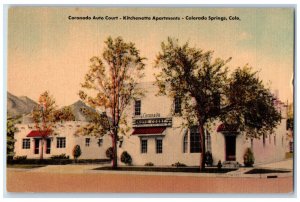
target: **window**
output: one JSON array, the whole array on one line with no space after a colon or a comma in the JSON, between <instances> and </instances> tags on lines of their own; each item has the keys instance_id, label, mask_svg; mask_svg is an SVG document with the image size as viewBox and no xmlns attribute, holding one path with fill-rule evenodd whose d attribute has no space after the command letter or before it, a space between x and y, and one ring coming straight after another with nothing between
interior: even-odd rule
<instances>
[{"instance_id":1,"label":"window","mask_svg":"<svg viewBox=\"0 0 300 202\"><path fill-rule=\"evenodd\" d=\"M156 153L161 153L164 151L162 150L163 144L163 140L161 139L156 139Z\"/></svg>"},{"instance_id":2,"label":"window","mask_svg":"<svg viewBox=\"0 0 300 202\"><path fill-rule=\"evenodd\" d=\"M51 150L51 139L46 139L46 154L50 154Z\"/></svg>"},{"instance_id":3,"label":"window","mask_svg":"<svg viewBox=\"0 0 300 202\"><path fill-rule=\"evenodd\" d=\"M253 152L253 138L251 138L250 142L251 140L251 149Z\"/></svg>"},{"instance_id":4,"label":"window","mask_svg":"<svg viewBox=\"0 0 300 202\"><path fill-rule=\"evenodd\" d=\"M141 142L141 153L147 153L147 140L146 139L142 139Z\"/></svg>"},{"instance_id":5,"label":"window","mask_svg":"<svg viewBox=\"0 0 300 202\"><path fill-rule=\"evenodd\" d=\"M174 113L176 114L180 114L181 112L181 97L177 96L176 96L174 100Z\"/></svg>"},{"instance_id":6,"label":"window","mask_svg":"<svg viewBox=\"0 0 300 202\"><path fill-rule=\"evenodd\" d=\"M30 149L30 139L23 139L22 145L22 149Z\"/></svg>"},{"instance_id":7,"label":"window","mask_svg":"<svg viewBox=\"0 0 300 202\"><path fill-rule=\"evenodd\" d=\"M262 141L263 143L264 148L265 146L265 145L266 139L265 141L266 137L264 133L263 135Z\"/></svg>"},{"instance_id":8,"label":"window","mask_svg":"<svg viewBox=\"0 0 300 202\"><path fill-rule=\"evenodd\" d=\"M271 144L271 135L269 135L268 139L269 137L269 144Z\"/></svg>"},{"instance_id":9,"label":"window","mask_svg":"<svg viewBox=\"0 0 300 202\"><path fill-rule=\"evenodd\" d=\"M188 133L186 132L183 139L183 153L187 153L188 147Z\"/></svg>"},{"instance_id":10,"label":"window","mask_svg":"<svg viewBox=\"0 0 300 202\"><path fill-rule=\"evenodd\" d=\"M39 151L40 139L34 139L34 154L39 154Z\"/></svg>"},{"instance_id":11,"label":"window","mask_svg":"<svg viewBox=\"0 0 300 202\"><path fill-rule=\"evenodd\" d=\"M276 135L274 133L274 145L276 145Z\"/></svg>"},{"instance_id":12,"label":"window","mask_svg":"<svg viewBox=\"0 0 300 202\"><path fill-rule=\"evenodd\" d=\"M57 148L65 148L66 146L66 138L64 137L57 137Z\"/></svg>"},{"instance_id":13,"label":"window","mask_svg":"<svg viewBox=\"0 0 300 202\"><path fill-rule=\"evenodd\" d=\"M135 100L135 115L141 115L141 100Z\"/></svg>"},{"instance_id":14,"label":"window","mask_svg":"<svg viewBox=\"0 0 300 202\"><path fill-rule=\"evenodd\" d=\"M206 139L206 149L207 151L211 151L211 137L210 133L206 130L205 129Z\"/></svg>"},{"instance_id":15,"label":"window","mask_svg":"<svg viewBox=\"0 0 300 202\"><path fill-rule=\"evenodd\" d=\"M103 139L101 138L99 139L98 140L98 145L100 148L103 144Z\"/></svg>"},{"instance_id":16,"label":"window","mask_svg":"<svg viewBox=\"0 0 300 202\"><path fill-rule=\"evenodd\" d=\"M90 138L85 138L85 146L88 147L90 146Z\"/></svg>"},{"instance_id":17,"label":"window","mask_svg":"<svg viewBox=\"0 0 300 202\"><path fill-rule=\"evenodd\" d=\"M200 135L198 129L198 128L199 127L195 126L190 129L190 153L200 153L201 151Z\"/></svg>"}]
</instances>

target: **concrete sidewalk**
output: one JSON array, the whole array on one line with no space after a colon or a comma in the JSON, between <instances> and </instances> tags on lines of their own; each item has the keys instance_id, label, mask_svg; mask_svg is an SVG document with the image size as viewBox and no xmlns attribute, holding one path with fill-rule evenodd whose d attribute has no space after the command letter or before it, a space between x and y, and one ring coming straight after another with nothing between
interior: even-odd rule
<instances>
[{"instance_id":1,"label":"concrete sidewalk","mask_svg":"<svg viewBox=\"0 0 300 202\"><path fill-rule=\"evenodd\" d=\"M250 168L242 167L237 170L226 173L198 173L164 172L159 172L137 171L123 171L101 170L93 170L97 168L104 166L108 166L111 164L92 164L80 165L76 164L68 165L50 165L43 167L31 169L22 169L23 172L46 173L50 173L73 174L110 174L133 175L155 175L162 176L160 175L167 176L184 176L207 177L228 177L257 178L266 178L269 174L244 174L253 169L257 168L285 170L293 170L293 159L288 159L279 162L264 164L260 164ZM293 172L287 173L275 173L279 177L283 177L292 176Z\"/></svg>"},{"instance_id":2,"label":"concrete sidewalk","mask_svg":"<svg viewBox=\"0 0 300 202\"><path fill-rule=\"evenodd\" d=\"M287 159L282 161L271 163L263 164L259 164L254 167L261 168L276 169L293 170L294 162L293 164L293 159L291 158L289 159Z\"/></svg>"}]
</instances>

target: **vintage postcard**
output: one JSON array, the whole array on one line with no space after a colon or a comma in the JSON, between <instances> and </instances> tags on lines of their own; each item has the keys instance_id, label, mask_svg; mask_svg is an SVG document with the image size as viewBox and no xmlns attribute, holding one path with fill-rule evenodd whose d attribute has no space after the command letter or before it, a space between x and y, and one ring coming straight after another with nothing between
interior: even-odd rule
<instances>
[{"instance_id":1,"label":"vintage postcard","mask_svg":"<svg viewBox=\"0 0 300 202\"><path fill-rule=\"evenodd\" d=\"M283 7L216 8L210 7L85 7L10 6L8 10L7 47L7 85L6 188L8 193L64 193L68 192L85 193L233 193L294 194L294 143L293 134L294 122L293 107L295 8L287 6Z\"/></svg>"}]
</instances>

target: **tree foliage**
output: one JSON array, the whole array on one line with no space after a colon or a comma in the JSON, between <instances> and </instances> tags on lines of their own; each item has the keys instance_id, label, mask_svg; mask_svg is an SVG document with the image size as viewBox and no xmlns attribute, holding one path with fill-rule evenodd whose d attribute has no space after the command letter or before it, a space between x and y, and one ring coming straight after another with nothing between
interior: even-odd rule
<instances>
[{"instance_id":1,"label":"tree foliage","mask_svg":"<svg viewBox=\"0 0 300 202\"><path fill-rule=\"evenodd\" d=\"M126 115L124 111L132 100L142 95L142 91L137 86L138 82L144 75L142 71L145 65L142 61L146 58L141 57L139 52L136 48L134 43L130 42L126 42L120 37L113 39L110 36L105 42L105 46L102 57L93 56L90 60L91 64L82 84L83 89L79 93L80 98L90 106L104 112L108 115L100 117L100 119L88 125L89 129L83 129L83 131L100 131L102 136L107 133L112 137L114 154L113 165L115 167L117 166L116 155L118 135L126 133L129 129L125 120ZM103 123L101 118L107 118L103 125Z\"/></svg>"},{"instance_id":2,"label":"tree foliage","mask_svg":"<svg viewBox=\"0 0 300 202\"><path fill-rule=\"evenodd\" d=\"M247 137L254 138L258 138L263 135L267 135L267 134L272 132L275 127L277 126L281 119L281 115L276 109L274 105L274 100L276 99L272 94L269 89L264 87L262 80L258 79L257 72L253 72L252 68L246 66L242 68L237 68L232 74L228 84L223 88L227 89L225 91L226 102L224 104L225 106L220 110L224 111L222 115L221 120L226 123L232 124L236 124L239 130L244 132Z\"/></svg>"},{"instance_id":3,"label":"tree foliage","mask_svg":"<svg viewBox=\"0 0 300 202\"><path fill-rule=\"evenodd\" d=\"M289 130L289 129L293 131L294 129L294 116L293 107L293 103L289 104L288 103L287 114L287 130Z\"/></svg>"},{"instance_id":4,"label":"tree foliage","mask_svg":"<svg viewBox=\"0 0 300 202\"><path fill-rule=\"evenodd\" d=\"M55 116L54 116L57 109L57 107L54 98L50 95L48 91L44 91L39 97L38 101L38 105L35 107L34 108L32 112L32 117L35 124L35 128L40 131L52 131L52 128L55 123Z\"/></svg>"},{"instance_id":5,"label":"tree foliage","mask_svg":"<svg viewBox=\"0 0 300 202\"><path fill-rule=\"evenodd\" d=\"M79 128L76 132L76 135L90 136L101 137L107 133L110 129L111 125L109 117L105 114L107 113L98 113L97 111L93 111L89 109L86 109L82 108L81 110L85 116L89 117L90 120L89 123L84 126Z\"/></svg>"},{"instance_id":6,"label":"tree foliage","mask_svg":"<svg viewBox=\"0 0 300 202\"><path fill-rule=\"evenodd\" d=\"M6 156L7 154L7 160L12 160L14 156L14 145L16 140L14 138L14 134L19 131L15 125L17 123L16 119L10 118L8 118L7 121L7 132L6 141L7 145L6 152L7 150Z\"/></svg>"},{"instance_id":7,"label":"tree foliage","mask_svg":"<svg viewBox=\"0 0 300 202\"><path fill-rule=\"evenodd\" d=\"M174 40L169 37L167 43L163 42L161 46L162 50L158 55L156 61L156 67L161 69L160 73L156 75L156 83L159 88L159 94L167 94L172 97L177 96L181 97L183 108L183 114L188 122L189 125L198 124L198 120L205 124L209 120L214 118L219 115L220 94L224 94L224 85L228 82L227 73L228 71L226 66L230 59L224 60L219 58L213 61L212 60L212 51L205 52L202 50L194 48L190 48L188 43L186 43L182 46L178 45L178 40Z\"/></svg>"},{"instance_id":8,"label":"tree foliage","mask_svg":"<svg viewBox=\"0 0 300 202\"><path fill-rule=\"evenodd\" d=\"M60 109L56 110L52 113L55 113L53 114L55 122L62 121L74 121L75 119L75 117L72 111L71 107L67 106L68 107L64 107Z\"/></svg>"},{"instance_id":9,"label":"tree foliage","mask_svg":"<svg viewBox=\"0 0 300 202\"><path fill-rule=\"evenodd\" d=\"M56 106L55 100L49 93L48 91L44 91L39 97L38 101L38 105L33 109L32 113L32 117L35 124L35 129L39 131L40 131L41 137L41 154L40 158L43 159L43 147L45 139L50 135L55 135L55 130L54 132L53 128L56 122L60 122L65 121L74 120L74 116L72 113L70 108L66 107L59 110L57 108L57 104Z\"/></svg>"},{"instance_id":10,"label":"tree foliage","mask_svg":"<svg viewBox=\"0 0 300 202\"><path fill-rule=\"evenodd\" d=\"M156 64L155 66L162 71L156 75L156 83L159 88L159 94L166 94L172 97L180 96L182 103L182 115L187 121L184 125L198 125L199 129L202 148L205 149L204 140L204 127L216 121L221 121L226 125L230 125L234 128L247 136L257 138L262 135L272 132L281 119L280 115L276 110L273 103L274 98L267 87L266 89L262 82L258 77L258 73L253 71L251 67L246 66L242 68L238 68L229 75L228 64L232 58L224 59L219 58L213 59L213 51L204 51L198 48L190 47L188 43L182 45L176 40L168 38L167 42L162 42L161 47L161 52L157 55ZM205 151L203 150L201 155L203 160ZM200 168L205 166L202 160Z\"/></svg>"}]
</instances>

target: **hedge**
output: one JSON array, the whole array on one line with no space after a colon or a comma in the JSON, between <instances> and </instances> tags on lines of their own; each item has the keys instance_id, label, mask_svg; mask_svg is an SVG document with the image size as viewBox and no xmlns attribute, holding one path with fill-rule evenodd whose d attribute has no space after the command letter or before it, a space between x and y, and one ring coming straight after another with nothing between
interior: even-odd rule
<instances>
[{"instance_id":1,"label":"hedge","mask_svg":"<svg viewBox=\"0 0 300 202\"><path fill-rule=\"evenodd\" d=\"M16 159L14 160L8 160L7 163L10 164L38 164L55 165L61 165L70 164L74 163L74 159L42 159L44 160L38 159ZM78 164L83 163L81 164L90 163L108 163L112 161L109 159L78 159L76 163Z\"/></svg>"}]
</instances>

